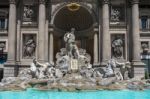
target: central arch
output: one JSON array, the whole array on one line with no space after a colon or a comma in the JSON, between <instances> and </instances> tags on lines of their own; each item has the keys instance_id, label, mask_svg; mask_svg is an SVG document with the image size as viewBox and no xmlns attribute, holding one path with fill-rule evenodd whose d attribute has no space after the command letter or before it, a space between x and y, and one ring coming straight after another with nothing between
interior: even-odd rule
<instances>
[{"instance_id":1,"label":"central arch","mask_svg":"<svg viewBox=\"0 0 150 99\"><path fill-rule=\"evenodd\" d=\"M54 24L56 28L61 30L64 31L70 31L71 28L75 28L76 31L83 31L88 29L93 26L94 21L91 14L83 7L82 6L76 11L70 11L67 6L63 7L56 15L54 20Z\"/></svg>"},{"instance_id":2,"label":"central arch","mask_svg":"<svg viewBox=\"0 0 150 99\"><path fill-rule=\"evenodd\" d=\"M68 8L68 4L64 4L66 5L61 6L61 8L57 9L57 10L54 14L52 18L51 24L53 24L54 32L54 59L56 54L60 49L61 48L65 47L64 40L63 42L63 37L66 32L70 31L71 28L75 28L75 33L77 46L80 48L86 49L89 54L93 57L93 38L91 38L92 33L94 33L93 31L93 27L96 21L96 18L94 13L92 9L82 4L78 4L79 6L80 7L76 10L73 10L73 11Z\"/></svg>"}]
</instances>

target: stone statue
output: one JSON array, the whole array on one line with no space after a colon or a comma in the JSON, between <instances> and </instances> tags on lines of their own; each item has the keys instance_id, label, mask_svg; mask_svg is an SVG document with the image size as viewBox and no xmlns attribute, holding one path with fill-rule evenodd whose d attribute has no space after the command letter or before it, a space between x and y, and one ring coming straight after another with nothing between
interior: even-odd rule
<instances>
[{"instance_id":1,"label":"stone statue","mask_svg":"<svg viewBox=\"0 0 150 99\"><path fill-rule=\"evenodd\" d=\"M31 18L32 18L34 13L32 9L31 10L30 6L25 6L24 8L24 12L23 17L25 20L29 19L27 20L31 20Z\"/></svg>"},{"instance_id":2,"label":"stone statue","mask_svg":"<svg viewBox=\"0 0 150 99\"><path fill-rule=\"evenodd\" d=\"M105 77L113 76L115 73L116 64L114 59L112 59L108 61L106 67L105 73Z\"/></svg>"},{"instance_id":3,"label":"stone statue","mask_svg":"<svg viewBox=\"0 0 150 99\"><path fill-rule=\"evenodd\" d=\"M59 57L56 62L57 65L56 65L61 71L66 73L67 72L68 72L70 65L70 60L69 56L65 55L66 56Z\"/></svg>"},{"instance_id":4,"label":"stone statue","mask_svg":"<svg viewBox=\"0 0 150 99\"><path fill-rule=\"evenodd\" d=\"M34 58L32 63L30 64L30 68L20 71L19 76L20 77L37 78L36 79L51 78L55 76L55 71L56 69L54 67L54 63L53 62L47 63L49 62L43 63L41 63L36 60L36 58Z\"/></svg>"},{"instance_id":5,"label":"stone statue","mask_svg":"<svg viewBox=\"0 0 150 99\"><path fill-rule=\"evenodd\" d=\"M122 63L116 61L116 63L120 69L120 71L123 77L123 79L129 79L129 78L131 71L131 66L130 62L126 62Z\"/></svg>"},{"instance_id":6,"label":"stone statue","mask_svg":"<svg viewBox=\"0 0 150 99\"><path fill-rule=\"evenodd\" d=\"M66 44L66 48L63 48L59 50L62 52L58 52L56 55L56 59L57 59L56 63L56 67L58 67L61 71L66 73L74 68L71 67L74 66L79 69L83 66L87 67L88 68L92 68L92 67L91 63L90 65L91 57L87 52L86 54L86 50L80 48L79 50L75 42L75 37L74 33L75 29L73 28L72 27L71 32L66 33L64 36L64 40ZM74 64L73 62L73 60L75 63L75 65L71 65Z\"/></svg>"},{"instance_id":7,"label":"stone statue","mask_svg":"<svg viewBox=\"0 0 150 99\"><path fill-rule=\"evenodd\" d=\"M66 33L64 36L64 40L66 43L66 47L67 55L72 58L77 59L78 59L79 55L79 53L77 45L75 43L75 37L74 33L75 29L73 28L72 27L71 32Z\"/></svg>"},{"instance_id":8,"label":"stone statue","mask_svg":"<svg viewBox=\"0 0 150 99\"><path fill-rule=\"evenodd\" d=\"M32 78L36 78L38 74L37 73L37 67L36 66L37 62L35 58L34 57L32 64L31 62L30 67Z\"/></svg>"},{"instance_id":9,"label":"stone statue","mask_svg":"<svg viewBox=\"0 0 150 99\"><path fill-rule=\"evenodd\" d=\"M121 58L123 54L123 41L118 35L116 38L112 43L112 51L113 57L117 58Z\"/></svg>"},{"instance_id":10,"label":"stone statue","mask_svg":"<svg viewBox=\"0 0 150 99\"><path fill-rule=\"evenodd\" d=\"M36 44L33 38L29 39L25 44L24 47L24 51L23 56L26 57L32 57L35 52Z\"/></svg>"},{"instance_id":11,"label":"stone statue","mask_svg":"<svg viewBox=\"0 0 150 99\"><path fill-rule=\"evenodd\" d=\"M114 76L118 79L116 80L123 80L123 76L122 76L121 72L116 70L117 66L117 61L113 59L110 59L107 64L106 67L105 73L104 77L112 77Z\"/></svg>"},{"instance_id":12,"label":"stone statue","mask_svg":"<svg viewBox=\"0 0 150 99\"><path fill-rule=\"evenodd\" d=\"M143 51L143 54L147 54L149 49L148 43L145 42L141 44L141 47Z\"/></svg>"},{"instance_id":13,"label":"stone statue","mask_svg":"<svg viewBox=\"0 0 150 99\"><path fill-rule=\"evenodd\" d=\"M111 20L114 21L120 21L120 11L117 9L113 9L112 7L111 14Z\"/></svg>"},{"instance_id":14,"label":"stone statue","mask_svg":"<svg viewBox=\"0 0 150 99\"><path fill-rule=\"evenodd\" d=\"M41 62L36 61L36 65L37 65L41 66L39 67L37 73L38 71L38 77L39 79L44 78L48 78L54 76L53 74L55 70L53 66L54 66L54 63L53 62L49 63L48 62L44 63L39 63Z\"/></svg>"},{"instance_id":15,"label":"stone statue","mask_svg":"<svg viewBox=\"0 0 150 99\"><path fill-rule=\"evenodd\" d=\"M37 62L35 58L34 58L32 63L30 64L30 68L24 69L20 71L18 77L27 77L29 79L34 78L38 78L38 73Z\"/></svg>"}]
</instances>

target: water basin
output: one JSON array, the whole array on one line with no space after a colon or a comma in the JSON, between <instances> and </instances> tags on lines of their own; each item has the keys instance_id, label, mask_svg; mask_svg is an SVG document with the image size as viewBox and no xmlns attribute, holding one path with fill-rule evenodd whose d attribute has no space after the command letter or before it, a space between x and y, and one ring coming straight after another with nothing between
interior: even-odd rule
<instances>
[{"instance_id":1,"label":"water basin","mask_svg":"<svg viewBox=\"0 0 150 99\"><path fill-rule=\"evenodd\" d=\"M105 91L107 90L99 91L95 91L79 92L65 92L49 91L41 91L30 89L26 90L28 91L24 91L14 92L10 91L0 92L0 99L150 99L150 90L140 91L134 91L126 90L118 91L120 90L116 91Z\"/></svg>"}]
</instances>

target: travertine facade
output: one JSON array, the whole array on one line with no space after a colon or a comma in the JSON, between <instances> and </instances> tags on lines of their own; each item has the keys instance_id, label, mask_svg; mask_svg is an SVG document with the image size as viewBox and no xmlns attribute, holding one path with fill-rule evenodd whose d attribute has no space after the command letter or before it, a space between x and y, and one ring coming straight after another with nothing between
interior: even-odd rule
<instances>
[{"instance_id":1,"label":"travertine facade","mask_svg":"<svg viewBox=\"0 0 150 99\"><path fill-rule=\"evenodd\" d=\"M76 42L78 46L86 50L91 55L92 59L91 63L95 66L105 66L107 61L112 58L114 58L120 61L130 61L133 66L133 74L138 75L144 74L144 65L141 61L141 57L140 55L142 51L141 46L144 43L150 46L150 8L150 4L149 0L91 0L7 0L0 0L0 42L4 43L6 46L4 50L4 54L7 54L7 61L4 65L4 76L16 76L21 68L29 66L35 56L39 60L37 61L43 62L56 61L55 55L59 50L65 46L63 40L63 36L66 32L70 31L71 28L75 28L75 34L77 38Z\"/></svg>"}]
</instances>

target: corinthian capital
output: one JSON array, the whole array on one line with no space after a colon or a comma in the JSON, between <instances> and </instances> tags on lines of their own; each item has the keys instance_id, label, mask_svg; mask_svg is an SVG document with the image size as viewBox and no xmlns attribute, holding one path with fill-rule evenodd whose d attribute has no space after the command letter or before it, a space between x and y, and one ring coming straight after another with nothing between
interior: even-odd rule
<instances>
[{"instance_id":1,"label":"corinthian capital","mask_svg":"<svg viewBox=\"0 0 150 99\"><path fill-rule=\"evenodd\" d=\"M138 4L139 2L139 0L132 0L131 3L132 4Z\"/></svg>"},{"instance_id":2,"label":"corinthian capital","mask_svg":"<svg viewBox=\"0 0 150 99\"><path fill-rule=\"evenodd\" d=\"M102 3L105 4L109 4L110 0L102 0Z\"/></svg>"},{"instance_id":3,"label":"corinthian capital","mask_svg":"<svg viewBox=\"0 0 150 99\"><path fill-rule=\"evenodd\" d=\"M16 0L9 0L10 5L11 4L15 4L16 2Z\"/></svg>"},{"instance_id":4,"label":"corinthian capital","mask_svg":"<svg viewBox=\"0 0 150 99\"><path fill-rule=\"evenodd\" d=\"M45 0L39 0L39 4L45 4Z\"/></svg>"}]
</instances>

